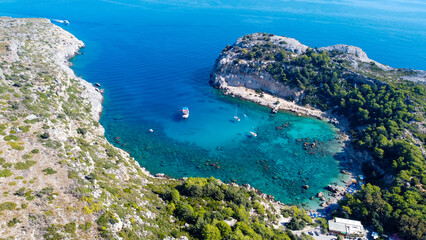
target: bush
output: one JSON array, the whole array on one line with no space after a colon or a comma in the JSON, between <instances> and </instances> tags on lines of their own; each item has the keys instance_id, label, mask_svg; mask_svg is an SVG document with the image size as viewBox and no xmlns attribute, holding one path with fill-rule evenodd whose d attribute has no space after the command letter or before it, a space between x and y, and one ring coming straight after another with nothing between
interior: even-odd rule
<instances>
[{"instance_id":1,"label":"bush","mask_svg":"<svg viewBox=\"0 0 426 240\"><path fill-rule=\"evenodd\" d=\"M171 200L175 203L179 203L180 199L180 195L178 191L175 189L174 188L171 192Z\"/></svg>"},{"instance_id":2,"label":"bush","mask_svg":"<svg viewBox=\"0 0 426 240\"><path fill-rule=\"evenodd\" d=\"M207 183L207 179L203 178L197 178L189 177L185 182L183 187L185 192L188 196L200 197L203 196L203 188Z\"/></svg>"},{"instance_id":3,"label":"bush","mask_svg":"<svg viewBox=\"0 0 426 240\"><path fill-rule=\"evenodd\" d=\"M263 215L265 214L265 210L263 206L257 201L253 204L253 207L259 215Z\"/></svg>"},{"instance_id":4,"label":"bush","mask_svg":"<svg viewBox=\"0 0 426 240\"><path fill-rule=\"evenodd\" d=\"M64 229L65 232L70 233L75 233L76 229L76 223L74 222L70 222L72 223L65 224Z\"/></svg>"},{"instance_id":5,"label":"bush","mask_svg":"<svg viewBox=\"0 0 426 240\"><path fill-rule=\"evenodd\" d=\"M21 222L19 219L15 218L12 219L14 220L9 221L7 224L8 227L12 227L18 223L22 223Z\"/></svg>"},{"instance_id":6,"label":"bush","mask_svg":"<svg viewBox=\"0 0 426 240\"><path fill-rule=\"evenodd\" d=\"M15 163L15 169L20 170L27 170L31 167L35 165L38 162L30 160L26 160L25 162L19 162Z\"/></svg>"},{"instance_id":7,"label":"bush","mask_svg":"<svg viewBox=\"0 0 426 240\"><path fill-rule=\"evenodd\" d=\"M50 136L50 134L46 132L45 132L41 134L40 133L40 138L43 139L48 139Z\"/></svg>"},{"instance_id":8,"label":"bush","mask_svg":"<svg viewBox=\"0 0 426 240\"><path fill-rule=\"evenodd\" d=\"M17 204L12 202L4 202L6 203L1 203L0 206L0 212L7 210L14 210L16 208Z\"/></svg>"},{"instance_id":9,"label":"bush","mask_svg":"<svg viewBox=\"0 0 426 240\"><path fill-rule=\"evenodd\" d=\"M202 233L203 239L210 240L218 240L222 239L221 236L221 234L219 230L215 225L207 224L207 226L206 224L202 230Z\"/></svg>"},{"instance_id":10,"label":"bush","mask_svg":"<svg viewBox=\"0 0 426 240\"><path fill-rule=\"evenodd\" d=\"M221 235L223 238L227 238L231 233L232 231L231 227L227 223L223 221L218 221L220 222L217 222L216 226L219 230Z\"/></svg>"},{"instance_id":11,"label":"bush","mask_svg":"<svg viewBox=\"0 0 426 240\"><path fill-rule=\"evenodd\" d=\"M10 140L18 141L19 138L15 135L8 135L4 137L4 140L7 141L12 141Z\"/></svg>"},{"instance_id":12,"label":"bush","mask_svg":"<svg viewBox=\"0 0 426 240\"><path fill-rule=\"evenodd\" d=\"M40 152L39 149L33 149L31 152L31 153L36 154Z\"/></svg>"},{"instance_id":13,"label":"bush","mask_svg":"<svg viewBox=\"0 0 426 240\"><path fill-rule=\"evenodd\" d=\"M4 170L0 170L0 177L8 177L12 175L14 173L9 169L2 169Z\"/></svg>"},{"instance_id":14,"label":"bush","mask_svg":"<svg viewBox=\"0 0 426 240\"><path fill-rule=\"evenodd\" d=\"M78 128L77 131L78 134L85 135L87 132L87 128Z\"/></svg>"},{"instance_id":15,"label":"bush","mask_svg":"<svg viewBox=\"0 0 426 240\"><path fill-rule=\"evenodd\" d=\"M11 146L13 150L14 149L19 151L24 150L23 142L8 142L7 144Z\"/></svg>"},{"instance_id":16,"label":"bush","mask_svg":"<svg viewBox=\"0 0 426 240\"><path fill-rule=\"evenodd\" d=\"M302 220L300 220L295 217L294 216L286 226L288 226L286 227L292 230L302 230L305 226L306 228L306 223Z\"/></svg>"},{"instance_id":17,"label":"bush","mask_svg":"<svg viewBox=\"0 0 426 240\"><path fill-rule=\"evenodd\" d=\"M54 170L50 167L42 170L45 174L46 175L50 175L55 174L58 172Z\"/></svg>"},{"instance_id":18,"label":"bush","mask_svg":"<svg viewBox=\"0 0 426 240\"><path fill-rule=\"evenodd\" d=\"M249 214L244 208L244 207L240 206L242 207L237 207L236 211L235 209L234 218L237 219L239 221L246 221L248 218Z\"/></svg>"},{"instance_id":19,"label":"bush","mask_svg":"<svg viewBox=\"0 0 426 240\"><path fill-rule=\"evenodd\" d=\"M193 222L194 220L194 211L192 206L187 204L181 204L183 205L178 205L178 206L175 211L176 216L180 219L189 222Z\"/></svg>"}]
</instances>

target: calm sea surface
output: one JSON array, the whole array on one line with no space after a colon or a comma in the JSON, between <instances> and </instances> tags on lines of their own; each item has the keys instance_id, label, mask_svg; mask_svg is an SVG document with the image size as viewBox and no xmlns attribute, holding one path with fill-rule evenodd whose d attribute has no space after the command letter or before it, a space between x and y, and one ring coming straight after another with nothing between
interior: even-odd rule
<instances>
[{"instance_id":1,"label":"calm sea surface","mask_svg":"<svg viewBox=\"0 0 426 240\"><path fill-rule=\"evenodd\" d=\"M233 44L238 37L255 32L265 32L292 37L311 47L319 47L342 43L359 46L365 50L370 58L391 66L426 70L426 3L419 1L280 1L276 0L256 1L252 0L238 1L157 1L153 0L69 1L28 1L0 0L0 15L19 17L40 17L70 20L70 26L59 25L85 42L84 54L73 59L74 70L86 80L94 83L99 82L105 90L104 110L101 121L106 130L106 136L113 144L126 150L143 166L153 173L161 172L174 177L193 176L214 176L223 180L250 184L286 203L307 203L309 197L314 195L338 177L339 165L336 159L342 149L335 139L335 130L328 124L317 120L281 113L271 117L268 110L258 106L222 96L208 85L209 76L216 58L227 44ZM190 119L181 120L179 109L183 106L190 107ZM318 141L318 147L311 151L304 150L303 143ZM233 122L233 115L239 115L241 122ZM257 132L258 138L249 137L250 131ZM311 186L307 191L302 190L303 185Z\"/></svg>"}]
</instances>

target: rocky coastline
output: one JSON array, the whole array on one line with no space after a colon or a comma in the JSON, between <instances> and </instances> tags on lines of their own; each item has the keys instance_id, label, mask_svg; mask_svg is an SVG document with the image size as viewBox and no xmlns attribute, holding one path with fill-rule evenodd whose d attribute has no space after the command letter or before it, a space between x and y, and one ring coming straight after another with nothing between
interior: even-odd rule
<instances>
[{"instance_id":1,"label":"rocky coastline","mask_svg":"<svg viewBox=\"0 0 426 240\"><path fill-rule=\"evenodd\" d=\"M123 150L113 146L105 139L105 129L99 124L103 98L99 90L90 83L76 76L70 67L69 59L75 56L84 44L70 33L44 19L28 19L0 17L0 103L2 107L0 115L0 133L3 141L0 141L0 187L4 193L0 205L0 234L2 238L45 239L59 238L70 239L91 239L95 238L120 239L125 236L135 239L177 239L170 236L170 231L177 226L172 213L168 212L168 205L153 189L170 184L181 183L187 179L172 179L160 174L154 177ZM259 194L258 200L263 207L274 214L281 214L281 209L290 207L274 200L273 196L263 194L246 185L245 189ZM271 227L274 223L277 229L281 223L277 220L267 220ZM258 217L252 210L249 217ZM183 236L178 239L189 239Z\"/></svg>"},{"instance_id":2,"label":"rocky coastline","mask_svg":"<svg viewBox=\"0 0 426 240\"><path fill-rule=\"evenodd\" d=\"M349 124L345 117L333 114L331 109L326 112L314 107L300 104L304 95L303 90L292 88L275 80L263 67L269 63L255 62L252 66L250 61L238 59L238 54L233 50L236 48L250 48L265 41L261 39L264 34L258 33L250 35L254 38L248 41L243 38L238 39L236 43L232 46L228 46L217 59L211 74L210 83L213 87L218 89L225 95L253 102L271 109L271 113L276 113L280 111L292 112L302 117L313 117L333 124L338 130L338 139L342 145L344 153L339 160L341 168L340 174L349 176L350 181L340 180L344 187L342 187L336 182L324 187L326 194L321 192L316 195L311 197L311 200L317 198L321 201L320 205L323 209L336 204L339 199L343 198L349 189L352 183L352 179L356 180L358 175L361 174L360 166L366 161L371 161L372 157L366 152L361 152L354 149L351 144L351 140L349 132ZM340 52L355 68L364 63L370 63L372 62L385 71L390 71L392 68L377 62L368 58L366 53L357 47L339 44L334 46L320 48L319 51ZM300 43L295 39L281 36L269 35L267 41L278 45L292 52L294 56L302 55L309 47ZM416 79L416 76L410 76L409 79ZM360 81L368 81L368 79L360 79ZM425 72L419 71L419 76Z\"/></svg>"},{"instance_id":3,"label":"rocky coastline","mask_svg":"<svg viewBox=\"0 0 426 240\"><path fill-rule=\"evenodd\" d=\"M128 153L111 145L104 137L105 129L98 123L102 110L103 95L90 83L76 76L70 66L69 59L75 56L84 44L70 33L44 19L28 19L0 17L0 90L2 107L0 118L2 140L0 144L0 187L4 193L0 204L9 206L7 211L0 209L0 236L5 237L14 237L26 239L38 239L59 236L65 237L78 236L83 239L91 238L98 235L96 219L109 211L114 212L111 205L119 203L103 186L107 181L110 189L115 188L119 189L133 181L141 185L133 191L139 191L142 196L147 193L143 186L155 178L131 158ZM117 222L104 227L114 235L130 224L129 219L121 219ZM139 205L149 207L150 201L141 197L135 200ZM146 219L154 219L155 212L147 210L143 214ZM141 232L140 238L150 234ZM112 166L104 169L105 164ZM142 218L134 215L137 220ZM141 225L148 224L141 221ZM153 197L157 203L158 198Z\"/></svg>"}]
</instances>

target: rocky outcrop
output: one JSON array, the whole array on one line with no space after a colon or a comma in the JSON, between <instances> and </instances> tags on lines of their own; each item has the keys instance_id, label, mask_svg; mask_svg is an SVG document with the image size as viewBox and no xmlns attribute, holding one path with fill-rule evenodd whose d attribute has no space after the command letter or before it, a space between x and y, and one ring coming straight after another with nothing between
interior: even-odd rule
<instances>
[{"instance_id":1,"label":"rocky outcrop","mask_svg":"<svg viewBox=\"0 0 426 240\"><path fill-rule=\"evenodd\" d=\"M216 61L211 77L211 84L216 87L222 89L228 89L228 87L237 87L242 86L246 88L263 91L283 98L290 97L294 98L297 101L302 93L303 92L280 83L272 78L272 77L269 73L264 71L265 63L259 62L252 63L242 60L235 64L237 53L231 50L222 53ZM270 36L268 35L267 37L270 42L296 54L304 53L308 47L302 44L295 39L291 38L278 36L274 35ZM258 44L262 44L265 40L265 35L258 33L250 35L250 40L242 38L238 39L232 49L236 47L244 49L252 47ZM255 63L255 67L251 66Z\"/></svg>"},{"instance_id":2,"label":"rocky outcrop","mask_svg":"<svg viewBox=\"0 0 426 240\"><path fill-rule=\"evenodd\" d=\"M339 56L339 59L347 60L348 61L356 68L360 62L367 63L373 63L377 66L383 70L388 70L393 69L390 67L382 64L368 58L367 54L360 48L359 47L341 44L337 44L339 45L335 45L327 47L323 47L318 49L321 53L321 51L326 51L330 52L335 53Z\"/></svg>"},{"instance_id":3,"label":"rocky outcrop","mask_svg":"<svg viewBox=\"0 0 426 240\"><path fill-rule=\"evenodd\" d=\"M329 114L310 107L300 105L304 96L304 89L287 85L275 79L267 69L271 64L276 62L273 55L280 51L284 51L290 62L307 51L309 47L300 43L296 39L268 34L255 33L239 38L234 45L226 47L217 59L210 77L211 85L222 90L225 94L239 97L271 108L273 112L284 110L328 120L334 123L340 123L337 119ZM377 79L385 77L395 80L408 80L418 82L426 82L426 72L422 71L406 69L394 69L370 59L360 47L339 44L314 50L319 53L327 52L333 64L344 68L339 77L350 81L354 84L375 83L380 85L387 84ZM295 66L282 66L282 68L292 68L296 71L300 71L301 67ZM255 56L259 54L271 54L267 58Z\"/></svg>"}]
</instances>

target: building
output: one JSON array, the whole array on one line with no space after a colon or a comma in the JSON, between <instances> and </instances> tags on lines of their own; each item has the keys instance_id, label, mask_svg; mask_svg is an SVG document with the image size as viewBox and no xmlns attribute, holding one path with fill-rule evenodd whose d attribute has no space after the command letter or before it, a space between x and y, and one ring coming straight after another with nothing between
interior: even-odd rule
<instances>
[{"instance_id":1,"label":"building","mask_svg":"<svg viewBox=\"0 0 426 240\"><path fill-rule=\"evenodd\" d=\"M330 233L334 233L340 235L364 235L365 233L363 226L360 221L350 220L348 219L338 218L337 217L333 219L328 221L329 231Z\"/></svg>"}]
</instances>

